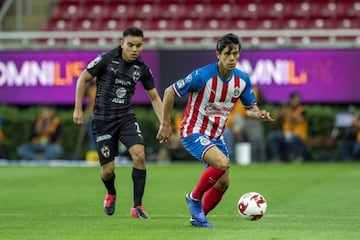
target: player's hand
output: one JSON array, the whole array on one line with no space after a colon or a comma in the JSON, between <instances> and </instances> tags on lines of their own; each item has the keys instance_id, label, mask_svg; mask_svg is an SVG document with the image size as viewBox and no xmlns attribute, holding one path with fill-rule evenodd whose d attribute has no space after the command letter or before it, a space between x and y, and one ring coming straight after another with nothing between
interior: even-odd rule
<instances>
[{"instance_id":1,"label":"player's hand","mask_svg":"<svg viewBox=\"0 0 360 240\"><path fill-rule=\"evenodd\" d=\"M75 109L73 115L73 122L76 124L83 124L84 122L84 118L82 109Z\"/></svg>"},{"instance_id":2,"label":"player's hand","mask_svg":"<svg viewBox=\"0 0 360 240\"><path fill-rule=\"evenodd\" d=\"M160 143L167 142L170 138L172 134L172 131L171 126L170 126L166 124L160 124L160 127L156 137L157 141L158 139Z\"/></svg>"},{"instance_id":3,"label":"player's hand","mask_svg":"<svg viewBox=\"0 0 360 240\"><path fill-rule=\"evenodd\" d=\"M270 113L264 110L260 110L262 111L259 111L258 116L259 119L265 121L275 121L275 119L270 116Z\"/></svg>"}]
</instances>

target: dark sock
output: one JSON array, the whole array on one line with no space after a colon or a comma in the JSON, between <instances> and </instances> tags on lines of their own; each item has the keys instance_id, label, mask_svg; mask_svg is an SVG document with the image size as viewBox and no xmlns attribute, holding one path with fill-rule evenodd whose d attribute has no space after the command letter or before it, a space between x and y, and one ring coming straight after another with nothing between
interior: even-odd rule
<instances>
[{"instance_id":1,"label":"dark sock","mask_svg":"<svg viewBox=\"0 0 360 240\"><path fill-rule=\"evenodd\" d=\"M107 190L108 194L112 195L116 195L115 182L115 174L113 174L113 176L108 180L106 180L102 179L103 182Z\"/></svg>"},{"instance_id":2,"label":"dark sock","mask_svg":"<svg viewBox=\"0 0 360 240\"><path fill-rule=\"evenodd\" d=\"M146 169L142 170L134 168L133 167L132 174L133 185L134 199L134 207L143 205L142 204L142 199L144 192L145 185L146 179Z\"/></svg>"}]
</instances>

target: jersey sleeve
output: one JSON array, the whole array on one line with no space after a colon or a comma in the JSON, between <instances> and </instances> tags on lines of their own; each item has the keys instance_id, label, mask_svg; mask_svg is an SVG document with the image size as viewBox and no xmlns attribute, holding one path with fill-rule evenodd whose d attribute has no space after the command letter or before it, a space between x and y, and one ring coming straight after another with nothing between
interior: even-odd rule
<instances>
[{"instance_id":1,"label":"jersey sleeve","mask_svg":"<svg viewBox=\"0 0 360 240\"><path fill-rule=\"evenodd\" d=\"M242 76L241 77L245 80L246 84L245 88L244 90L240 96L240 99L245 108L248 107L252 106L252 105L256 104L256 98L254 94L250 80L248 76L246 75Z\"/></svg>"},{"instance_id":2,"label":"jersey sleeve","mask_svg":"<svg viewBox=\"0 0 360 240\"><path fill-rule=\"evenodd\" d=\"M203 80L201 72L199 69L197 69L184 78L178 80L172 84L172 87L177 95L181 97L185 95L190 92L198 92L200 91L203 84Z\"/></svg>"},{"instance_id":3,"label":"jersey sleeve","mask_svg":"<svg viewBox=\"0 0 360 240\"><path fill-rule=\"evenodd\" d=\"M141 79L141 82L145 90L150 90L154 88L155 87L154 82L153 75L150 68L145 65L143 66L145 66L143 71L143 75Z\"/></svg>"},{"instance_id":4,"label":"jersey sleeve","mask_svg":"<svg viewBox=\"0 0 360 240\"><path fill-rule=\"evenodd\" d=\"M104 53L103 53L99 55L94 59L87 65L86 69L92 76L96 76L97 75L105 69L107 64L108 59L108 55Z\"/></svg>"}]
</instances>

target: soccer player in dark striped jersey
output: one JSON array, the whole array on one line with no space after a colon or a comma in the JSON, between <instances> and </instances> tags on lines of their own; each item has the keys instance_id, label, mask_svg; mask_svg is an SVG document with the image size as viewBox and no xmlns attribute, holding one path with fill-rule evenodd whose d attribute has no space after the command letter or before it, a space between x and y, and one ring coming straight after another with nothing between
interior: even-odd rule
<instances>
[{"instance_id":1,"label":"soccer player in dark striped jersey","mask_svg":"<svg viewBox=\"0 0 360 240\"><path fill-rule=\"evenodd\" d=\"M163 101L163 115L157 137L160 142L166 142L170 137L172 133L169 127L170 123L171 113L176 96L180 97L189 94L187 104L180 131L181 140L183 145L188 152L197 159L205 164L205 169L196 185L190 193L186 194L186 201L189 207L191 215L190 222L194 227L213 227L207 220L206 215L219 203L229 184L229 155L223 137L226 122L232 109L237 101L241 101L244 106L249 117L256 118L268 121L275 121L268 112L259 108L254 95L249 78L245 73L235 68L240 56L241 44L237 36L230 33L220 38L217 43L216 50L216 54L218 61L195 70L186 77L178 80L165 89Z\"/></svg>"},{"instance_id":2,"label":"soccer player in dark striped jersey","mask_svg":"<svg viewBox=\"0 0 360 240\"><path fill-rule=\"evenodd\" d=\"M104 210L107 215L113 215L115 208L116 193L115 184L115 158L118 154L118 147L119 141L126 146L133 162L132 176L133 184L134 203L130 210L131 217L140 218L150 218L144 209L142 203L146 178L145 150L144 141L140 127L135 116L131 100L137 83L141 82L151 102L153 108L159 120L162 115L162 104L161 99L155 87L152 72L146 64L141 58L140 55L143 48L143 31L135 27L130 27L123 32L123 37L120 42L120 46L98 56L93 60L81 74L77 80L75 106L73 116L73 121L77 124L83 124L84 120L83 107L83 100L86 87L88 82L96 77L96 85L97 89L93 114L93 133L95 138L97 151L99 156L101 168L101 178L105 186L107 191L104 202Z\"/></svg>"}]
</instances>

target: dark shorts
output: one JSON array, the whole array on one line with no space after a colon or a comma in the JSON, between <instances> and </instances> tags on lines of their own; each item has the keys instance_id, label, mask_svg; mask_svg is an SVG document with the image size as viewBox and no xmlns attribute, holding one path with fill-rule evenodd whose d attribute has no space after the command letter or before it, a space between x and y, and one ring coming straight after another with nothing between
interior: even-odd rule
<instances>
[{"instance_id":1,"label":"dark shorts","mask_svg":"<svg viewBox=\"0 0 360 240\"><path fill-rule=\"evenodd\" d=\"M135 115L131 114L126 116L119 119L109 121L93 119L93 131L95 139L97 152L98 152L100 163L100 165L103 165L114 160L114 159L119 153L118 151L119 141L126 146L127 149L136 144L140 144L144 145L144 140L141 132L140 127L136 119Z\"/></svg>"}]
</instances>

